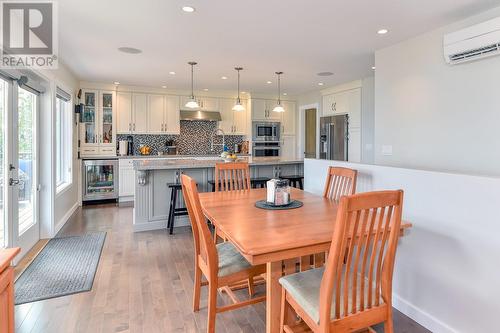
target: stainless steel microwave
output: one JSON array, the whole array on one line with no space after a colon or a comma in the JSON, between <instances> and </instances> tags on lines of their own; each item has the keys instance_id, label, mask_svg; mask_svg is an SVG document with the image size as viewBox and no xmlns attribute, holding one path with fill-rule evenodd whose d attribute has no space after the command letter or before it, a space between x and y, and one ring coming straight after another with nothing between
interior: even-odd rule
<instances>
[{"instance_id":1,"label":"stainless steel microwave","mask_svg":"<svg viewBox=\"0 0 500 333\"><path fill-rule=\"evenodd\" d=\"M263 141L268 142L280 142L280 130L281 124L278 122L253 122L253 140L254 142L258 141L263 142Z\"/></svg>"}]
</instances>

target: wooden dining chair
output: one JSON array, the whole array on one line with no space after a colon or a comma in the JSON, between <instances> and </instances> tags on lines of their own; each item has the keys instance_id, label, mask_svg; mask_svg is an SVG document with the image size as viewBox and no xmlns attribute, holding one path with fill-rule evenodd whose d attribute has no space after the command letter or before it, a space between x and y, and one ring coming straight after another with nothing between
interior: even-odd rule
<instances>
[{"instance_id":1,"label":"wooden dining chair","mask_svg":"<svg viewBox=\"0 0 500 333\"><path fill-rule=\"evenodd\" d=\"M217 163L215 166L215 192L221 191L248 190L251 188L250 177L250 173L249 166L247 162L233 162L229 163Z\"/></svg>"},{"instance_id":2,"label":"wooden dining chair","mask_svg":"<svg viewBox=\"0 0 500 333\"><path fill-rule=\"evenodd\" d=\"M253 266L246 260L230 242L224 242L216 245L213 241L212 236L203 214L195 181L187 175L182 175L181 178L182 189L193 231L195 254L195 269L193 303L193 311L199 311L200 297L200 290L202 286L207 285L209 290L208 297L208 317L207 332L211 333L215 332L215 321L217 313L225 312L260 302L265 301L265 296L255 297L241 302L229 287L243 280L248 280L265 273L266 269L265 265ZM217 293L219 288L228 294L234 304L217 307ZM202 282L202 275L206 278L207 282Z\"/></svg>"},{"instance_id":3,"label":"wooden dining chair","mask_svg":"<svg viewBox=\"0 0 500 333\"><path fill-rule=\"evenodd\" d=\"M215 166L215 192L231 191L238 190L248 190L251 188L250 173L248 162L232 162L230 163L217 163ZM214 240L216 243L219 238L226 240L226 237L215 227L214 236Z\"/></svg>"},{"instance_id":4,"label":"wooden dining chair","mask_svg":"<svg viewBox=\"0 0 500 333\"><path fill-rule=\"evenodd\" d=\"M392 280L397 244L400 231L403 196L403 190L364 193L341 198L333 233L332 243L327 262L324 267L282 277L279 281L282 286L281 332L302 332L309 331L325 333L332 332L355 332L379 323L384 323L384 333L394 333L392 317ZM294 324L289 313L292 308L303 321Z\"/></svg>"},{"instance_id":5,"label":"wooden dining chair","mask_svg":"<svg viewBox=\"0 0 500 333\"><path fill-rule=\"evenodd\" d=\"M330 166L328 170L323 196L324 197L332 200L337 203L339 202L342 196L351 195L355 194L356 190L357 174L357 170L347 168ZM316 267L320 267L324 265L326 256L325 253L319 253L314 255L301 257L301 265L303 270L310 266Z\"/></svg>"},{"instance_id":6,"label":"wooden dining chair","mask_svg":"<svg viewBox=\"0 0 500 333\"><path fill-rule=\"evenodd\" d=\"M352 195L356 192L357 170L346 168L329 166L325 187L324 190L323 197L331 199L339 203L341 197L347 195Z\"/></svg>"}]
</instances>

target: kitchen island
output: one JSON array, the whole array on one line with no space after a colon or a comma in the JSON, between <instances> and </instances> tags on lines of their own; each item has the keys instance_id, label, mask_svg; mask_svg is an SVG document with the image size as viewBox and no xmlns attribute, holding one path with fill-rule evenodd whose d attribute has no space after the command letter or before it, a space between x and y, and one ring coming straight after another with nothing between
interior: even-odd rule
<instances>
[{"instance_id":1,"label":"kitchen island","mask_svg":"<svg viewBox=\"0 0 500 333\"><path fill-rule=\"evenodd\" d=\"M151 230L165 229L167 225L171 191L166 184L170 183L180 183L180 174L187 174L198 182L198 190L202 192L212 190L208 183L214 180L214 172L215 164L223 162L220 158L209 156L200 157L159 159L155 158L138 160L133 162L135 173L134 217L133 226L135 232ZM241 157L238 161L248 162L250 166L250 178L264 177L275 178L282 176L303 174L303 159L295 159L275 157ZM176 217L175 226L184 226L189 225L188 217ZM184 206L183 202L179 199L178 206Z\"/></svg>"}]
</instances>

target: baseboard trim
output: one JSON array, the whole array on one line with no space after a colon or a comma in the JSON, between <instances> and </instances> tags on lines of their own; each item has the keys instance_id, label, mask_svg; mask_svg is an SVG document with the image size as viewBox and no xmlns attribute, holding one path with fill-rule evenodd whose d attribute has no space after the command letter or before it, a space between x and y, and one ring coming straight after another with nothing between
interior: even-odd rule
<instances>
[{"instance_id":1,"label":"baseboard trim","mask_svg":"<svg viewBox=\"0 0 500 333\"><path fill-rule=\"evenodd\" d=\"M432 332L437 333L460 333L455 329L454 329L430 314L421 309L402 298L398 295L393 293L393 306L398 310Z\"/></svg>"},{"instance_id":2,"label":"baseboard trim","mask_svg":"<svg viewBox=\"0 0 500 333\"><path fill-rule=\"evenodd\" d=\"M55 236L69 220L74 213L78 208L80 206L78 202L76 202L71 208L61 219L56 225L54 229L54 233L53 233L52 237L56 237Z\"/></svg>"}]
</instances>

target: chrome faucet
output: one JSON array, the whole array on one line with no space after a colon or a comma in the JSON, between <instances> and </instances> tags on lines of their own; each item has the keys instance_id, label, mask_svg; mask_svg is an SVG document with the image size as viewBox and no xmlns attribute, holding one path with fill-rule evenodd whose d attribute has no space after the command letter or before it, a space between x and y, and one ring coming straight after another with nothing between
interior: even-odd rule
<instances>
[{"instance_id":1,"label":"chrome faucet","mask_svg":"<svg viewBox=\"0 0 500 333\"><path fill-rule=\"evenodd\" d=\"M222 150L224 150L225 144L225 135L224 131L220 128L218 128L212 133L211 140L211 149L212 153L214 150L214 146L216 145L220 145L222 146ZM221 144L214 144L214 138L219 132L222 133L222 142Z\"/></svg>"}]
</instances>

